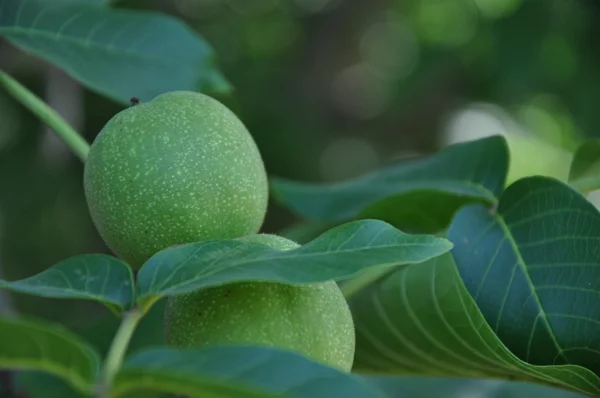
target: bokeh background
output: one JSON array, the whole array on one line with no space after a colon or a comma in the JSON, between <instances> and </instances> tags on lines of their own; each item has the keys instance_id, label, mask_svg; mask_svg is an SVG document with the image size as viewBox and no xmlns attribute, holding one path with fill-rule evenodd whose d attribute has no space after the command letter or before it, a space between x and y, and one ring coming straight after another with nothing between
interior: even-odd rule
<instances>
[{"instance_id":1,"label":"bokeh background","mask_svg":"<svg viewBox=\"0 0 600 398\"><path fill-rule=\"evenodd\" d=\"M156 10L182 18L208 40L218 55L220 67L235 89L232 96L222 99L242 118L257 141L270 175L308 181L337 181L356 176L398 159L427 154L453 142L491 134L530 134L564 150L572 150L579 138L598 134L600 95L600 0L125 0L116 2L115 7ZM81 253L108 252L91 223L83 194L81 162L44 126L5 92L0 90L0 277L12 280L32 275L67 257ZM61 71L0 39L0 67L34 90L90 141L122 106L84 88ZM59 321L88 334L101 345L108 341L114 322L98 316L106 312L97 304L43 299L0 291L0 313L18 312ZM297 222L293 215L273 203L263 230L276 233ZM159 328L151 328L140 337L141 343L159 338ZM161 322L158 311L155 319L147 322Z\"/></svg>"}]
</instances>

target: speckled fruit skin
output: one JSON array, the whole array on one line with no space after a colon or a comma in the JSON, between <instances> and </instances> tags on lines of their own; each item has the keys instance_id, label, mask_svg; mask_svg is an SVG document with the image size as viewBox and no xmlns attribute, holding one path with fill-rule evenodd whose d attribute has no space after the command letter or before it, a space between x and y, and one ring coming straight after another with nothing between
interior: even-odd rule
<instances>
[{"instance_id":1,"label":"speckled fruit skin","mask_svg":"<svg viewBox=\"0 0 600 398\"><path fill-rule=\"evenodd\" d=\"M268 181L262 158L252 137L238 117L217 100L199 93L178 91L159 95L152 100L121 111L106 124L93 143L84 169L84 189L91 216L100 234L110 249L136 269L155 253L172 245L212 239L228 239L258 232L266 213L268 197Z\"/></svg>"},{"instance_id":2,"label":"speckled fruit skin","mask_svg":"<svg viewBox=\"0 0 600 398\"><path fill-rule=\"evenodd\" d=\"M165 336L167 345L183 348L233 344L264 345L295 351L312 359L347 372L352 369L355 347L355 334L352 316L344 296L334 281L311 285L293 286L271 283L240 283L202 290L193 293L169 298L165 310ZM299 246L294 242L278 236L262 234L248 236L240 239L261 243L279 250L290 250Z\"/></svg>"}]
</instances>

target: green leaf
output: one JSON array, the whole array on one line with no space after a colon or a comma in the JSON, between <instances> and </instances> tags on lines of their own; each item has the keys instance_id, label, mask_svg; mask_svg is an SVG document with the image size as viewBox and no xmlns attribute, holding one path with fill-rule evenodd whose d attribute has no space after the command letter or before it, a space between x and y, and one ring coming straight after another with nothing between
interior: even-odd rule
<instances>
[{"instance_id":1,"label":"green leaf","mask_svg":"<svg viewBox=\"0 0 600 398\"><path fill-rule=\"evenodd\" d=\"M112 0L39 0L40 2L44 2L48 4L52 4L56 5L61 4L61 5L66 4L82 4L100 6L109 6L111 1Z\"/></svg>"},{"instance_id":2,"label":"green leaf","mask_svg":"<svg viewBox=\"0 0 600 398\"><path fill-rule=\"evenodd\" d=\"M543 383L593 395L600 395L600 379L590 370L577 365L531 365L519 359L506 348L490 327L471 296L463 284L451 254L448 253L421 264L410 265L400 268L377 284L362 290L350 300L357 333L356 359L353 371L394 375L407 375L449 377L498 378ZM488 295L488 300L499 300L492 295Z\"/></svg>"},{"instance_id":3,"label":"green leaf","mask_svg":"<svg viewBox=\"0 0 600 398\"><path fill-rule=\"evenodd\" d=\"M450 146L434 155L419 159L398 163L359 178L334 184L312 184L279 179L272 179L272 189L276 198L299 215L307 219L329 222L338 222L358 218L372 218L386 221L400 228L417 232L436 232L446 227L457 209L466 204L475 202L492 205L496 203L496 196L502 192L508 168L508 147L504 137L496 136Z\"/></svg>"},{"instance_id":4,"label":"green leaf","mask_svg":"<svg viewBox=\"0 0 600 398\"><path fill-rule=\"evenodd\" d=\"M129 396L130 392L138 390L156 390L187 395L191 398L197 397L242 398L288 397L293 398L345 397L360 398L383 397L380 392L364 383L360 378L320 364L292 352L264 347L232 346L200 349L173 349L161 348L149 349L136 354L126 360L120 372L116 375L112 397Z\"/></svg>"},{"instance_id":5,"label":"green leaf","mask_svg":"<svg viewBox=\"0 0 600 398\"><path fill-rule=\"evenodd\" d=\"M539 396L546 398L584 398L584 395L560 389L532 383L514 382L499 380L452 378L406 377L374 376L363 377L363 379L381 390L390 398L402 397L419 398L463 398L467 397L478 398L529 398Z\"/></svg>"},{"instance_id":6,"label":"green leaf","mask_svg":"<svg viewBox=\"0 0 600 398\"><path fill-rule=\"evenodd\" d=\"M159 252L145 263L138 274L139 303L143 306L162 296L182 294L205 288L245 281L274 282L289 284L307 284L331 280L341 280L354 277L373 267L388 267L425 261L448 251L452 246L444 239L423 235L408 235L381 221L373 220L360 220L336 227L305 245L293 250L279 251L262 244L236 240L207 241L170 248Z\"/></svg>"},{"instance_id":7,"label":"green leaf","mask_svg":"<svg viewBox=\"0 0 600 398\"><path fill-rule=\"evenodd\" d=\"M277 235L284 237L300 244L304 244L314 239L337 225L333 224L314 222L301 222L299 223L293 224L279 231Z\"/></svg>"},{"instance_id":8,"label":"green leaf","mask_svg":"<svg viewBox=\"0 0 600 398\"><path fill-rule=\"evenodd\" d=\"M85 395L72 388L68 383L61 378L44 372L28 371L22 371L13 375L13 379L17 390L21 392L28 398L87 398Z\"/></svg>"},{"instance_id":9,"label":"green leaf","mask_svg":"<svg viewBox=\"0 0 600 398\"><path fill-rule=\"evenodd\" d=\"M574 155L569 174L569 183L577 189L583 192L589 192L595 190L600 189L600 140L596 139L590 139L580 144Z\"/></svg>"},{"instance_id":10,"label":"green leaf","mask_svg":"<svg viewBox=\"0 0 600 398\"><path fill-rule=\"evenodd\" d=\"M0 318L0 368L12 370L32 370L43 371L63 378L74 388L84 393L91 393L99 368L99 357L96 351L78 336L60 326L45 322L20 319L6 319Z\"/></svg>"},{"instance_id":11,"label":"green leaf","mask_svg":"<svg viewBox=\"0 0 600 398\"><path fill-rule=\"evenodd\" d=\"M149 100L162 93L175 90L228 91L230 86L216 69L213 51L203 39L179 20L161 13L112 9L96 4L85 4L81 2L64 2L58 3L36 0L0 0L0 34L15 45L62 68L75 79L97 92L127 105L131 97L137 97L144 101Z\"/></svg>"},{"instance_id":12,"label":"green leaf","mask_svg":"<svg viewBox=\"0 0 600 398\"><path fill-rule=\"evenodd\" d=\"M43 372L20 372L15 375L18 390L23 392L29 398L77 398L81 397L61 379L44 373ZM105 358L114 337L120 324L120 320L111 314L103 313L93 320L86 319L75 325L69 328L95 347L101 357ZM127 349L127 353L131 353L145 347L164 345L163 327L165 299L154 305L143 318L137 327ZM147 393L139 398L153 398L158 395Z\"/></svg>"},{"instance_id":13,"label":"green leaf","mask_svg":"<svg viewBox=\"0 0 600 398\"><path fill-rule=\"evenodd\" d=\"M578 364L600 375L600 313L596 305L600 300L600 212L579 193L560 181L544 177L531 177L517 181L507 189L500 201L497 213L492 214L486 209L476 206L467 207L458 213L447 235L455 244L453 255L465 285L479 307L488 323L503 342L514 354L527 362L542 365Z\"/></svg>"},{"instance_id":14,"label":"green leaf","mask_svg":"<svg viewBox=\"0 0 600 398\"><path fill-rule=\"evenodd\" d=\"M67 259L32 277L12 282L0 280L0 287L16 292L51 298L76 299L81 299L97 301L102 303L117 314L130 308L134 300L134 282L131 268L123 262L111 256L100 254L80 255Z\"/></svg>"}]
</instances>

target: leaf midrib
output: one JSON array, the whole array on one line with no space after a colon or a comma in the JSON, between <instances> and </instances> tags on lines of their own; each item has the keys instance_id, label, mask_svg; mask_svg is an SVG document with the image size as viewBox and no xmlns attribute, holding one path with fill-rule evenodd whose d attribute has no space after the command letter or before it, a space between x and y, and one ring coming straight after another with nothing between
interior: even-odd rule
<instances>
[{"instance_id":1,"label":"leaf midrib","mask_svg":"<svg viewBox=\"0 0 600 398\"><path fill-rule=\"evenodd\" d=\"M554 331L549 321L544 307L542 304L539 296L527 268L526 264L514 239L512 239L512 234L509 227L505 222L502 216L498 216L497 219L500 227L507 237L507 239L517 258L517 266L521 269L532 292L532 295L540 311L540 315L544 324L549 332L552 341L559 354L566 360L564 353L556 338ZM529 362L531 344L529 342L527 353L527 361ZM504 310L503 309L499 316L501 317ZM502 308L505 308L503 302ZM504 303L506 300L505 296Z\"/></svg>"},{"instance_id":2,"label":"leaf midrib","mask_svg":"<svg viewBox=\"0 0 600 398\"><path fill-rule=\"evenodd\" d=\"M95 294L82 290L77 290L72 288L62 287L64 288L55 287L41 286L42 289L38 290L39 287L29 284L21 283L22 281L17 281L13 283L0 280L0 287L10 290L20 290L28 293L32 291L41 296L45 291L46 297L56 298L52 292L66 292L65 297L68 298L75 296L82 298L87 298L116 305L120 308L124 308L121 302L108 296L104 296L104 291L99 294Z\"/></svg>"},{"instance_id":3,"label":"leaf midrib","mask_svg":"<svg viewBox=\"0 0 600 398\"><path fill-rule=\"evenodd\" d=\"M189 64L173 61L173 57L164 57L153 56L146 53L124 50L118 47L105 45L99 42L80 39L72 36L51 34L41 30L33 31L20 27L0 27L0 34L9 35L36 36L40 36L56 42L65 41L70 42L85 49L93 51L96 49L112 55L117 55L130 58L137 58L146 61L154 61L157 63L169 66L178 66L179 68ZM12 38L6 37L10 40Z\"/></svg>"},{"instance_id":4,"label":"leaf midrib","mask_svg":"<svg viewBox=\"0 0 600 398\"><path fill-rule=\"evenodd\" d=\"M236 262L208 273L198 274L192 279L188 279L184 282L175 284L167 288L161 286L158 291L152 290L143 293L138 300L154 295L160 292L167 292L173 289L177 289L188 284L192 284L196 282L200 279L205 279L225 270L235 268L268 259L269 260L276 260L281 257L285 258L285 252L281 253L273 253L273 256L266 256L262 258L256 258ZM331 252L321 253L308 253L294 256L294 258L307 258L330 253L338 254L343 253L345 254L355 252L373 250L385 248L391 248L400 246L398 245L383 245L365 249L354 250L350 249L344 250L336 250ZM421 260L385 262L373 267L382 267L394 265L403 265L416 263L428 260L426 259ZM424 243L420 244L406 244L401 246L431 246L431 244ZM153 279L155 279L156 271L154 276ZM174 271L172 275L176 274ZM428 256L430 259L432 256Z\"/></svg>"}]
</instances>

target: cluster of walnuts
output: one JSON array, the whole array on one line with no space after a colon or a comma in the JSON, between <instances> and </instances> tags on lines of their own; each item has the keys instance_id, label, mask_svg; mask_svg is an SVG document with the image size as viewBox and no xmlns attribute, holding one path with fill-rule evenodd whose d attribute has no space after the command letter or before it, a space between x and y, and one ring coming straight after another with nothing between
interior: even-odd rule
<instances>
[{"instance_id":1,"label":"cluster of walnuts","mask_svg":"<svg viewBox=\"0 0 600 398\"><path fill-rule=\"evenodd\" d=\"M199 93L176 91L160 95L148 102L136 104L114 116L104 127L93 143L85 167L84 178L85 194L93 221L109 248L136 270L154 254L173 245L217 239L238 239L260 243L277 250L292 250L300 245L280 236L258 233L266 216L269 192L267 174L259 150L247 129L234 113L215 99ZM262 282L235 283L168 298L164 323L166 344L175 347L200 347L214 345L263 345L296 351L315 360L346 371L351 371L354 357L355 339L353 319L345 298L335 281L308 285L290 285Z\"/></svg>"}]
</instances>

